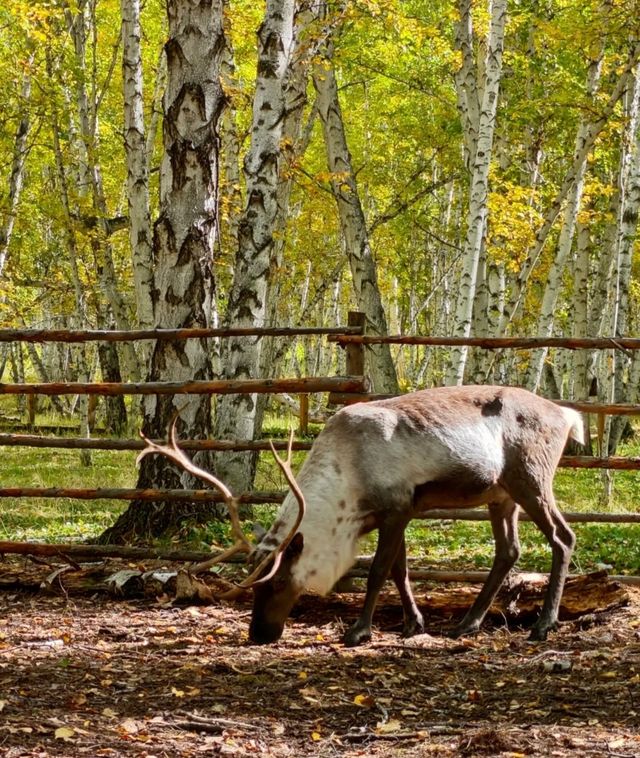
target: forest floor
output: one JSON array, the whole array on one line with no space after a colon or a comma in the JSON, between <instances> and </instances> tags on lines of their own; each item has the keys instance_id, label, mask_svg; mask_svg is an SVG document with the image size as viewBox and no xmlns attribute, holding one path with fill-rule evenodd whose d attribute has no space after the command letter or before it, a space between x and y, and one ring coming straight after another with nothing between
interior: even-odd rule
<instances>
[{"instance_id":1,"label":"forest floor","mask_svg":"<svg viewBox=\"0 0 640 758\"><path fill-rule=\"evenodd\" d=\"M629 589L627 605L566 622L544 643L528 643L526 631L489 623L476 637L454 641L444 636L456 619L430 615L427 634L405 641L397 635L402 613L393 592L381 598L372 643L353 650L341 645L341 632L358 614L363 595L348 594L302 599L279 644L257 647L246 644L250 604L163 607L151 599L115 600L97 592L92 597L6 589L0 592L0 753L5 758L87 756L185 757L190 756L401 756L466 756L640 757L640 589ZM417 586L417 601L428 614L433 588ZM449 586L438 590L452 595L469 589Z\"/></svg>"}]
</instances>

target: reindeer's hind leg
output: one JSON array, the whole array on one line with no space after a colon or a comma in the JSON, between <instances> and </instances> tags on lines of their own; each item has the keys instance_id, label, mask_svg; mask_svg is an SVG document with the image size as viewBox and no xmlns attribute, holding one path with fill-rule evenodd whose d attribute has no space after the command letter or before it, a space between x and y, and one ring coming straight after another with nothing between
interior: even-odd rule
<instances>
[{"instance_id":1,"label":"reindeer's hind leg","mask_svg":"<svg viewBox=\"0 0 640 758\"><path fill-rule=\"evenodd\" d=\"M502 501L489 503L489 511L495 544L495 554L493 564L488 577L473 604L463 619L452 631L449 635L455 638L476 633L479 629L492 602L503 583L507 575L516 562L520 554L520 548L518 534L518 508L515 502L509 498Z\"/></svg>"},{"instance_id":2,"label":"reindeer's hind leg","mask_svg":"<svg viewBox=\"0 0 640 758\"><path fill-rule=\"evenodd\" d=\"M404 617L403 625L402 636L406 638L424 632L424 622L423 617L418 608L413 595L409 579L407 562L405 538L403 533L402 541L395 560L391 569L391 574L401 599Z\"/></svg>"},{"instance_id":3,"label":"reindeer's hind leg","mask_svg":"<svg viewBox=\"0 0 640 758\"><path fill-rule=\"evenodd\" d=\"M384 521L379 527L379 533L377 549L368 575L366 594L362 612L359 618L347 631L344 636L344 643L348 646L355 646L368 641L371 637L371 627L373 615L379 593L395 562L404 539L404 532L407 522L407 517L399 511L393 511L387 514Z\"/></svg>"},{"instance_id":4,"label":"reindeer's hind leg","mask_svg":"<svg viewBox=\"0 0 640 758\"><path fill-rule=\"evenodd\" d=\"M540 616L530 632L530 640L542 641L546 639L549 631L557 626L559 606L575 542L575 535L556 506L551 481L539 483L535 480L524 482L521 478L515 486L510 486L509 491L523 508L546 537L552 552L552 562L548 586Z\"/></svg>"}]
</instances>

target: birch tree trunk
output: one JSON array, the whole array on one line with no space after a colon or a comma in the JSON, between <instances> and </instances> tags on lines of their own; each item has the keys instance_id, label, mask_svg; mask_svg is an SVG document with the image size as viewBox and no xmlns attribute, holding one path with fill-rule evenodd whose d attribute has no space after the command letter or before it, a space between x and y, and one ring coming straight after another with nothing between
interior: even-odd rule
<instances>
[{"instance_id":1,"label":"birch tree trunk","mask_svg":"<svg viewBox=\"0 0 640 758\"><path fill-rule=\"evenodd\" d=\"M548 273L535 334L540 337L548 337L552 335L555 321L554 315L564 273L572 247L577 218L581 203L587 164L587 156L583 149L589 135L590 123L584 118L579 125L575 143L574 161L579 154L584 158L577 166L574 184L569 192L555 256ZM605 38L601 38L597 55L590 61L587 75L586 94L589 101L594 100L598 92L605 48ZM541 379L544 362L548 353L548 349L541 349L533 352L526 376L525 383L530 390L536 391Z\"/></svg>"},{"instance_id":2,"label":"birch tree trunk","mask_svg":"<svg viewBox=\"0 0 640 758\"><path fill-rule=\"evenodd\" d=\"M0 227L0 278L2 277L6 263L18 206L23 185L25 164L27 155L27 141L30 125L29 105L31 97L31 74L29 69L32 64L34 56L32 52L27 61L26 68L23 76L20 97L22 113L15 135L10 177L9 176L7 205L3 214L5 221Z\"/></svg>"},{"instance_id":3,"label":"birch tree trunk","mask_svg":"<svg viewBox=\"0 0 640 758\"><path fill-rule=\"evenodd\" d=\"M160 214L154 228L154 300L155 326L161 328L209 327L213 290L213 252L216 233L217 210L218 144L217 127L225 101L219 80L222 44L222 0L168 0L169 39L166 44L168 76L164 102L164 151L160 181ZM202 439L211 436L210 402L207 396L148 396L144 403L144 433L150 437L165 437L169 421L176 415L179 436ZM185 516L205 518L216 510L190 504L133 502L113 526L100 536L101 542L120 542L157 535L175 527ZM188 340L184 342L157 342L152 355L149 381L206 380L212 376L207 340ZM180 472L160 456L148 456L142 462L137 487L196 487L196 480L185 472ZM206 466L205 456L199 455L199 464Z\"/></svg>"},{"instance_id":4,"label":"birch tree trunk","mask_svg":"<svg viewBox=\"0 0 640 758\"><path fill-rule=\"evenodd\" d=\"M246 206L238 226L238 243L233 282L225 323L234 327L264 326L267 313L267 288L274 243L274 233L278 210L277 194L285 109L284 84L290 62L293 38L294 0L267 0L265 17L258 33L259 53L254 101L250 148L245 160ZM218 400L215 433L216 438L254 439L257 400L255 395L227 395ZM222 362L225 377L231 379L255 378L260 366L261 342L259 338L244 337L226 340L222 348ZM233 492L240 492L249 488L253 479L252 457L235 452L216 456L216 471Z\"/></svg>"},{"instance_id":5,"label":"birch tree trunk","mask_svg":"<svg viewBox=\"0 0 640 758\"><path fill-rule=\"evenodd\" d=\"M149 181L143 105L143 78L141 52L140 0L121 0L123 60L124 122L124 143L127 166L127 194L129 214L129 229L138 327L149 328L153 326L153 308L151 291L153 282L152 239L149 200Z\"/></svg>"},{"instance_id":6,"label":"birch tree trunk","mask_svg":"<svg viewBox=\"0 0 640 758\"><path fill-rule=\"evenodd\" d=\"M475 91L482 90L478 119L477 140L470 133L469 144L471 167L470 191L466 237L464 247L463 264L456 305L454 332L455 336L469 336L473 311L473 304L476 292L478 267L486 231L487 216L488 180L493 147L493 141L502 69L502 57L507 9L507 0L493 0L491 4L491 18L482 86L471 87L467 101L472 102ZM460 384L463 379L468 349L463 347L452 350L446 379L448 384ZM470 25L470 0L461 0L460 5L461 25ZM466 117L463 111L463 126L467 121L472 131L472 116ZM463 54L463 69L466 64Z\"/></svg>"},{"instance_id":7,"label":"birch tree trunk","mask_svg":"<svg viewBox=\"0 0 640 758\"><path fill-rule=\"evenodd\" d=\"M98 158L98 115L97 82L92 82L90 94L87 84L86 55L88 29L92 35L94 47L96 42L95 0L79 0L75 15L69 8L65 10L68 31L73 41L77 72L76 85L76 100L80 133L78 143L80 154L79 192L82 196L91 193L99 234L92 234L90 240L94 252L101 289L111 310L118 328L125 330L132 328L124 299L119 289L112 248L109 239L109 212L103 184L102 171ZM140 379L139 363L132 343L123 343L120 355L124 366L124 374L135 381Z\"/></svg>"},{"instance_id":8,"label":"birch tree trunk","mask_svg":"<svg viewBox=\"0 0 640 758\"><path fill-rule=\"evenodd\" d=\"M373 256L350 153L348 147L333 65L333 42L328 40L323 57L314 64L313 83L317 93L317 107L322 126L333 193L336 200L343 239L351 270L354 291L358 308L365 314L367 331L373 334L384 335L388 334L387 323L378 282L377 267ZM368 372L375 392L395 394L399 391L397 377L389 345L372 346L368 353Z\"/></svg>"},{"instance_id":9,"label":"birch tree trunk","mask_svg":"<svg viewBox=\"0 0 640 758\"><path fill-rule=\"evenodd\" d=\"M614 271L611 334L618 336L626 335L629 330L629 291L633 253L636 237L640 204L640 67L636 67L630 86L626 103L627 126L623 140L621 163L618 212L616 222L613 247L611 254L614 261ZM639 389L628 381L631 365L630 358L622 351L616 350L613 355L613 369L611 379L610 396L617 402L635 402ZM627 421L623 418L609 419L606 451L614 455Z\"/></svg>"},{"instance_id":10,"label":"birch tree trunk","mask_svg":"<svg viewBox=\"0 0 640 758\"><path fill-rule=\"evenodd\" d=\"M82 284L78 267L79 254L72 216L67 178L62 153L58 115L54 98L53 103L53 138L54 154L58 179L58 186L64 212L65 242L69 257L72 284L75 298L75 302L77 325L81 328L85 327L87 322L87 307L85 290ZM89 437L90 433L88 413L88 395L79 395L80 413L80 432L82 436ZM77 348L77 362L79 370L79 381L89 382L89 371L86 358L85 346L80 344ZM86 450L80 452L80 461L83 466L89 466L91 462L90 451ZM49 76L51 73L51 60L48 54L47 65Z\"/></svg>"}]
</instances>

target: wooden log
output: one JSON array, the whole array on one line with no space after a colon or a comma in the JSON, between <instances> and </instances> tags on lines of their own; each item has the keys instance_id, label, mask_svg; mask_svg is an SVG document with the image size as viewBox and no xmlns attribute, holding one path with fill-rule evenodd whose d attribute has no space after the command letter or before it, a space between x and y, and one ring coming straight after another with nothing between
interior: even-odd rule
<instances>
[{"instance_id":1,"label":"wooden log","mask_svg":"<svg viewBox=\"0 0 640 758\"><path fill-rule=\"evenodd\" d=\"M0 446L18 446L42 448L71 449L97 449L122 451L131 450L141 450L147 445L140 439L112 439L49 437L36 435L16 434L0 434ZM180 447L186 450L195 451L203 450L270 451L270 442L266 440L249 441L237 440L185 440L180 440ZM311 448L311 441L293 441L292 450L305 451ZM289 447L287 441L273 440L274 447L278 450L285 450ZM164 444L167 440L154 440L159 444Z\"/></svg>"},{"instance_id":2,"label":"wooden log","mask_svg":"<svg viewBox=\"0 0 640 758\"><path fill-rule=\"evenodd\" d=\"M409 577L411 581L421 581L438 583L483 584L489 576L489 571L466 571L462 570L458 571L423 569L417 567L409 569ZM515 581L530 584L538 584L543 585L548 582L549 574L536 572L514 572L511 576L511 583ZM640 586L640 576L634 575L610 575L603 572L594 572L599 576L605 577L609 580L632 586ZM359 558L354 567L346 575L355 578L366 578L371 562L371 558ZM570 574L567 579L575 579L586 575L578 574Z\"/></svg>"},{"instance_id":3,"label":"wooden log","mask_svg":"<svg viewBox=\"0 0 640 758\"><path fill-rule=\"evenodd\" d=\"M309 427L309 394L301 394L299 397L299 422L298 433L305 436L308 435Z\"/></svg>"},{"instance_id":4,"label":"wooden log","mask_svg":"<svg viewBox=\"0 0 640 758\"><path fill-rule=\"evenodd\" d=\"M104 545L70 544L62 543L54 544L23 542L0 541L0 555L9 554L29 555L43 557L68 557L74 559L103 559L120 558L128 560L162 560L180 562L199 562L207 560L215 554L210 552L179 550L169 550L161 547L155 548L130 547L115 545Z\"/></svg>"},{"instance_id":5,"label":"wooden log","mask_svg":"<svg viewBox=\"0 0 640 758\"><path fill-rule=\"evenodd\" d=\"M604 513L582 512L563 512L564 519L571 523L640 523L640 513ZM465 509L450 508L452 509L432 509L422 514L417 518L424 519L474 521L489 521L488 510L475 508ZM519 516L519 521L528 522L532 519L521 510Z\"/></svg>"},{"instance_id":6,"label":"wooden log","mask_svg":"<svg viewBox=\"0 0 640 758\"><path fill-rule=\"evenodd\" d=\"M347 326L345 327L310 327L212 328L157 329L139 330L48 330L26 329L0 329L0 342L56 342L71 343L95 341L109 342L151 340L172 341L221 337L222 338L242 336L277 336L292 337L310 335L358 334L358 327Z\"/></svg>"},{"instance_id":7,"label":"wooden log","mask_svg":"<svg viewBox=\"0 0 640 758\"><path fill-rule=\"evenodd\" d=\"M0 446L13 446L60 449L89 449L122 451L133 450L142 450L146 444L140 439L110 439L67 437L48 437L39 435L17 434L0 434ZM603 458L591 456L562 456L559 466L564 468L587 469L640 470L640 457L631 457L615 456ZM180 448L191 451L209 450L216 451L270 451L270 442L266 440L186 440L180 440ZM293 441L292 449L298 451L307 451L312 447L312 441ZM278 450L287 450L288 443L281 440L273 440L274 447ZM159 445L165 440L155 440Z\"/></svg>"},{"instance_id":8,"label":"wooden log","mask_svg":"<svg viewBox=\"0 0 640 758\"><path fill-rule=\"evenodd\" d=\"M327 337L329 342L335 342L343 346L355 344L364 345L389 343L390 344L440 346L471 346L486 349L502 349L506 348L525 349L535 349L545 347L553 348L578 349L611 349L634 350L640 349L640 338L618 337L584 338L536 337L502 337L498 338L482 337L443 337L404 335L395 335L381 336L357 334L332 334Z\"/></svg>"},{"instance_id":9,"label":"wooden log","mask_svg":"<svg viewBox=\"0 0 640 758\"><path fill-rule=\"evenodd\" d=\"M132 500L159 501L200 502L212 503L224 502L222 495L214 490L145 489L107 488L90 489L53 487L48 488L26 487L0 488L0 498L30 497L35 498L61 498L91 500L102 499L134 501ZM236 499L243 504L277 504L283 501L286 492L247 492L242 494Z\"/></svg>"},{"instance_id":10,"label":"wooden log","mask_svg":"<svg viewBox=\"0 0 640 758\"><path fill-rule=\"evenodd\" d=\"M329 377L285 379L233 380L170 382L121 383L116 382L88 383L75 382L63 383L0 384L0 394L41 395L57 395L80 394L113 396L114 395L149 395L158 394L167 395L190 394L263 394L284 392L297 394L304 393L316 393L336 391L347 392L363 392L367 390L367 380L362 375L351 377Z\"/></svg>"}]
</instances>

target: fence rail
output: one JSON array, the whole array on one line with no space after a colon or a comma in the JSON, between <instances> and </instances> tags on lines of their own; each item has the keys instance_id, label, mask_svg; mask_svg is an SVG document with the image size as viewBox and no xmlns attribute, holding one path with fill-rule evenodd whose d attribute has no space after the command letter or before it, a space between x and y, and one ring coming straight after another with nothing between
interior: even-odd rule
<instances>
[{"instance_id":1,"label":"fence rail","mask_svg":"<svg viewBox=\"0 0 640 758\"><path fill-rule=\"evenodd\" d=\"M295 336L361 334L361 326L346 326L344 327L290 327L236 328L197 328L130 330L68 330L0 329L0 343L17 341L33 343L52 342L74 343L95 341L112 342L141 341L146 340L177 341L189 339L224 338L239 336L276 336L291 337Z\"/></svg>"},{"instance_id":2,"label":"fence rail","mask_svg":"<svg viewBox=\"0 0 640 758\"><path fill-rule=\"evenodd\" d=\"M509 348L513 349L562 348L574 350L579 349L611 349L634 350L640 349L640 338L616 337L589 338L521 337L501 337L497 338L479 337L445 337L398 335L381 336L358 334L333 334L327 336L328 341L337 343L343 346L352 345L363 345L386 344L434 346L450 347L457 346L466 346L490 349Z\"/></svg>"},{"instance_id":3,"label":"fence rail","mask_svg":"<svg viewBox=\"0 0 640 758\"><path fill-rule=\"evenodd\" d=\"M287 379L235 380L196 380L184 382L152 382L130 383L117 382L87 383L80 382L17 384L0 383L0 394L25 395L70 395L81 394L106 396L123 395L168 395L191 394L215 394L322 393L327 392L360 393L366 392L368 388L368 381L363 375L349 377L311 377Z\"/></svg>"}]
</instances>

